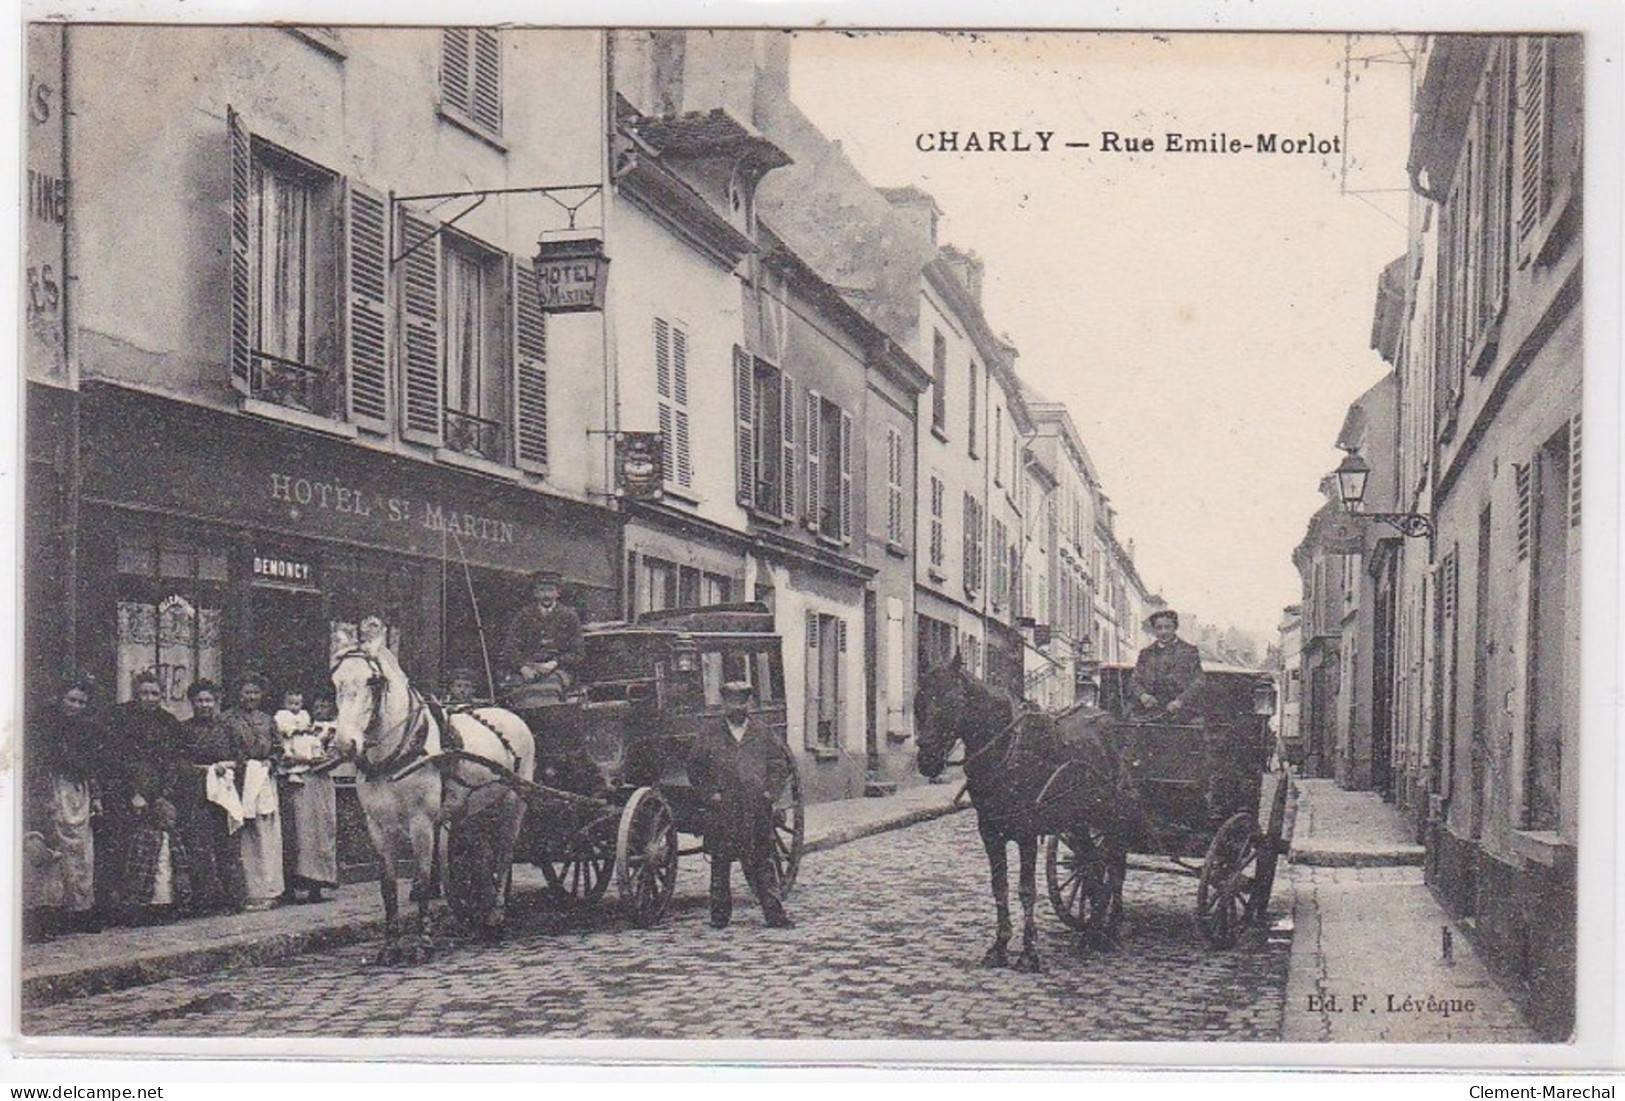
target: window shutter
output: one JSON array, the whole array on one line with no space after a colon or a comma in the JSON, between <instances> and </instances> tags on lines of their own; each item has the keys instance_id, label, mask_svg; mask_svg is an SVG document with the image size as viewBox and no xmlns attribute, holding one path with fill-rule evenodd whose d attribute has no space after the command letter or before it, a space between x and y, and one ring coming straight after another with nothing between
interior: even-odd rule
<instances>
[{"instance_id":1,"label":"window shutter","mask_svg":"<svg viewBox=\"0 0 1625 1101\"><path fill-rule=\"evenodd\" d=\"M901 432L892 427L888 432L887 463L887 537L889 542L900 545L903 541L903 507L901 486L903 461Z\"/></svg>"},{"instance_id":2,"label":"window shutter","mask_svg":"<svg viewBox=\"0 0 1625 1101\"><path fill-rule=\"evenodd\" d=\"M403 286L404 390L403 414L405 431L418 441L439 444L442 438L442 383L440 338L440 241L429 239L437 229L430 221L411 213L404 213L402 220L404 258L401 262Z\"/></svg>"},{"instance_id":3,"label":"window shutter","mask_svg":"<svg viewBox=\"0 0 1625 1101\"><path fill-rule=\"evenodd\" d=\"M836 620L837 632L837 649L839 653L846 653L848 649L848 632L847 621L843 618Z\"/></svg>"},{"instance_id":4,"label":"window shutter","mask_svg":"<svg viewBox=\"0 0 1625 1101\"><path fill-rule=\"evenodd\" d=\"M510 300L513 304L514 424L514 461L519 468L536 472L545 472L549 457L548 424L548 380L546 358L546 321L533 268L528 262L516 261L513 265L513 288Z\"/></svg>"},{"instance_id":5,"label":"window shutter","mask_svg":"<svg viewBox=\"0 0 1625 1101\"><path fill-rule=\"evenodd\" d=\"M470 113L473 121L493 133L500 134L502 125L501 48L497 30L493 28L475 28L473 32L473 77L470 92L471 108Z\"/></svg>"},{"instance_id":6,"label":"window shutter","mask_svg":"<svg viewBox=\"0 0 1625 1101\"><path fill-rule=\"evenodd\" d=\"M251 178L252 168L250 139L238 113L228 107L227 119L229 143L231 209L230 230L229 364L231 385L243 394L251 394L252 354L250 224Z\"/></svg>"},{"instance_id":7,"label":"window shutter","mask_svg":"<svg viewBox=\"0 0 1625 1101\"><path fill-rule=\"evenodd\" d=\"M853 537L854 515L851 469L852 435L852 419L850 414L843 410L840 414L839 429L840 496L839 511L840 537L843 543L850 543Z\"/></svg>"},{"instance_id":8,"label":"window shutter","mask_svg":"<svg viewBox=\"0 0 1625 1101\"><path fill-rule=\"evenodd\" d=\"M471 61L469 45L469 28L445 28L442 35L442 62L441 81L442 97L447 106L453 107L466 114L471 114Z\"/></svg>"},{"instance_id":9,"label":"window shutter","mask_svg":"<svg viewBox=\"0 0 1625 1101\"><path fill-rule=\"evenodd\" d=\"M736 494L739 505L749 508L755 504L756 454L754 403L754 369L752 356L748 351L736 345L733 350L735 385L736 446Z\"/></svg>"},{"instance_id":10,"label":"window shutter","mask_svg":"<svg viewBox=\"0 0 1625 1101\"><path fill-rule=\"evenodd\" d=\"M388 206L382 193L350 180L346 188L345 239L347 334L347 372L348 418L350 422L382 432L387 428L388 404Z\"/></svg>"},{"instance_id":11,"label":"window shutter","mask_svg":"<svg viewBox=\"0 0 1625 1101\"><path fill-rule=\"evenodd\" d=\"M821 478L822 446L821 402L819 393L808 389L806 404L806 453L807 467L806 522L809 529L815 532L821 530L822 488Z\"/></svg>"},{"instance_id":12,"label":"window shutter","mask_svg":"<svg viewBox=\"0 0 1625 1101\"><path fill-rule=\"evenodd\" d=\"M1522 42L1524 64L1520 88L1520 128L1521 132L1520 177L1521 182L1518 230L1521 244L1520 255L1527 259L1529 238L1545 214L1550 198L1546 185L1546 162L1548 155L1549 129L1547 116L1549 76L1547 61L1548 39L1533 38Z\"/></svg>"},{"instance_id":13,"label":"window shutter","mask_svg":"<svg viewBox=\"0 0 1625 1101\"><path fill-rule=\"evenodd\" d=\"M804 745L809 748L814 747L818 740L818 729L821 706L819 695L821 682L818 652L819 644L819 618L817 613L809 610L806 614L806 640L804 722Z\"/></svg>"},{"instance_id":14,"label":"window shutter","mask_svg":"<svg viewBox=\"0 0 1625 1101\"><path fill-rule=\"evenodd\" d=\"M679 485L685 488L691 488L693 479L688 401L687 336L686 330L674 326L671 333L671 366L672 390L674 405L674 424L676 435L677 479Z\"/></svg>"},{"instance_id":15,"label":"window shutter","mask_svg":"<svg viewBox=\"0 0 1625 1101\"><path fill-rule=\"evenodd\" d=\"M672 403L671 328L666 319L656 318L654 322L655 362L658 405L658 425L662 440L663 473L666 481L675 482L677 477L675 428Z\"/></svg>"},{"instance_id":16,"label":"window shutter","mask_svg":"<svg viewBox=\"0 0 1625 1101\"><path fill-rule=\"evenodd\" d=\"M787 374L781 373L780 405L782 454L781 473L782 477L781 498L781 511L784 518L793 520L795 513L796 456L794 442L795 405L793 379Z\"/></svg>"},{"instance_id":17,"label":"window shutter","mask_svg":"<svg viewBox=\"0 0 1625 1101\"><path fill-rule=\"evenodd\" d=\"M1530 553L1532 504L1531 464L1521 463L1514 466L1514 478L1517 510L1516 555L1518 562L1527 560Z\"/></svg>"},{"instance_id":18,"label":"window shutter","mask_svg":"<svg viewBox=\"0 0 1625 1101\"><path fill-rule=\"evenodd\" d=\"M1570 417L1569 432L1569 483L1568 487L1569 523L1570 528L1580 526L1581 521L1582 501L1581 479L1582 457L1581 414L1577 412Z\"/></svg>"}]
</instances>

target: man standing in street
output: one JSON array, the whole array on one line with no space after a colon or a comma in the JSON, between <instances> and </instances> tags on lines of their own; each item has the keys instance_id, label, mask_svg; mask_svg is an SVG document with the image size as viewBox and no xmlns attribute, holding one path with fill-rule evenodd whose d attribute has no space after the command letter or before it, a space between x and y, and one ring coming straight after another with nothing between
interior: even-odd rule
<instances>
[{"instance_id":1,"label":"man standing in street","mask_svg":"<svg viewBox=\"0 0 1625 1101\"><path fill-rule=\"evenodd\" d=\"M552 689L562 697L572 685L583 650L581 623L577 612L560 602L561 578L557 572L545 570L531 575L533 601L520 609L509 626L501 655L507 669L526 685Z\"/></svg>"},{"instance_id":2,"label":"man standing in street","mask_svg":"<svg viewBox=\"0 0 1625 1101\"><path fill-rule=\"evenodd\" d=\"M1135 705L1135 718L1145 719L1163 715L1174 721L1196 721L1190 718L1191 705L1204 680L1201 661L1197 647L1178 638L1179 616L1174 610L1164 609L1153 613L1148 622L1156 641L1140 651L1134 672L1130 679L1130 693Z\"/></svg>"},{"instance_id":3,"label":"man standing in street","mask_svg":"<svg viewBox=\"0 0 1625 1101\"><path fill-rule=\"evenodd\" d=\"M780 898L777 870L772 856L775 839L773 804L788 782L794 765L786 745L773 731L748 715L752 689L749 683L734 681L721 686L724 716L699 730L688 766L689 780L706 805L705 848L711 860L709 901L711 926L725 928L732 916L731 865L737 859L771 929L792 927Z\"/></svg>"}]
</instances>

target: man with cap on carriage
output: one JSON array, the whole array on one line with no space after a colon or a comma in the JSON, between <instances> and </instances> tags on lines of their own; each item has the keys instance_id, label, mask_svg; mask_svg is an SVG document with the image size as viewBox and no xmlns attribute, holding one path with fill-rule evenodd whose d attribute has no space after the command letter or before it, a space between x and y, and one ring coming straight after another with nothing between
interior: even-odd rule
<instances>
[{"instance_id":1,"label":"man with cap on carriage","mask_svg":"<svg viewBox=\"0 0 1625 1101\"><path fill-rule=\"evenodd\" d=\"M581 621L575 610L560 602L562 578L557 571L541 570L531 575L531 591L534 599L519 610L510 624L503 645L502 658L508 672L526 687L552 692L562 697L572 685L583 651Z\"/></svg>"},{"instance_id":2,"label":"man with cap on carriage","mask_svg":"<svg viewBox=\"0 0 1625 1101\"><path fill-rule=\"evenodd\" d=\"M1179 617L1176 611L1164 608L1153 613L1146 621L1155 636L1155 641L1140 651L1129 685L1135 718L1144 719L1162 717L1175 721L1191 721L1191 705L1203 682L1203 673L1200 656L1196 647L1178 637Z\"/></svg>"},{"instance_id":3,"label":"man with cap on carriage","mask_svg":"<svg viewBox=\"0 0 1625 1101\"><path fill-rule=\"evenodd\" d=\"M739 680L722 684L721 692L724 714L699 730L687 768L689 779L706 806L704 841L711 863L709 899L711 926L724 929L732 916L731 865L737 859L771 929L792 926L780 897L777 870L772 857L775 838L773 801L785 787L794 766L787 747L772 730L749 715L752 686Z\"/></svg>"}]
</instances>

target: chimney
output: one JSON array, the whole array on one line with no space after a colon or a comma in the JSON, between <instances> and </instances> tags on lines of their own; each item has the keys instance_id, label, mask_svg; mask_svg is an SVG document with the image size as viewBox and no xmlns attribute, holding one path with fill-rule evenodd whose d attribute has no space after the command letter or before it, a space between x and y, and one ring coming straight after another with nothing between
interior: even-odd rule
<instances>
[{"instance_id":1,"label":"chimney","mask_svg":"<svg viewBox=\"0 0 1625 1101\"><path fill-rule=\"evenodd\" d=\"M939 254L953 271L972 299L980 307L981 302L984 265L974 252L963 252L951 246L943 246Z\"/></svg>"},{"instance_id":2,"label":"chimney","mask_svg":"<svg viewBox=\"0 0 1625 1101\"><path fill-rule=\"evenodd\" d=\"M937 228L941 213L930 194L912 186L893 188L879 188L879 192L891 205L904 224L924 235L934 248L937 244Z\"/></svg>"}]
</instances>

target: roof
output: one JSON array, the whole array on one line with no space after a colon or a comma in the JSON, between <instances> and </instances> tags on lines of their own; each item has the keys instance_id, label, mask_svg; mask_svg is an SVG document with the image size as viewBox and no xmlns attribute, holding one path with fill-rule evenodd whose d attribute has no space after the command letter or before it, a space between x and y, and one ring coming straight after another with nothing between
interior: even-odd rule
<instances>
[{"instance_id":1,"label":"roof","mask_svg":"<svg viewBox=\"0 0 1625 1101\"><path fill-rule=\"evenodd\" d=\"M753 162L762 172L794 163L783 149L736 119L721 107L708 111L687 113L679 116L646 118L635 124L639 136L662 154L680 157L700 157L722 154L740 156Z\"/></svg>"}]
</instances>

